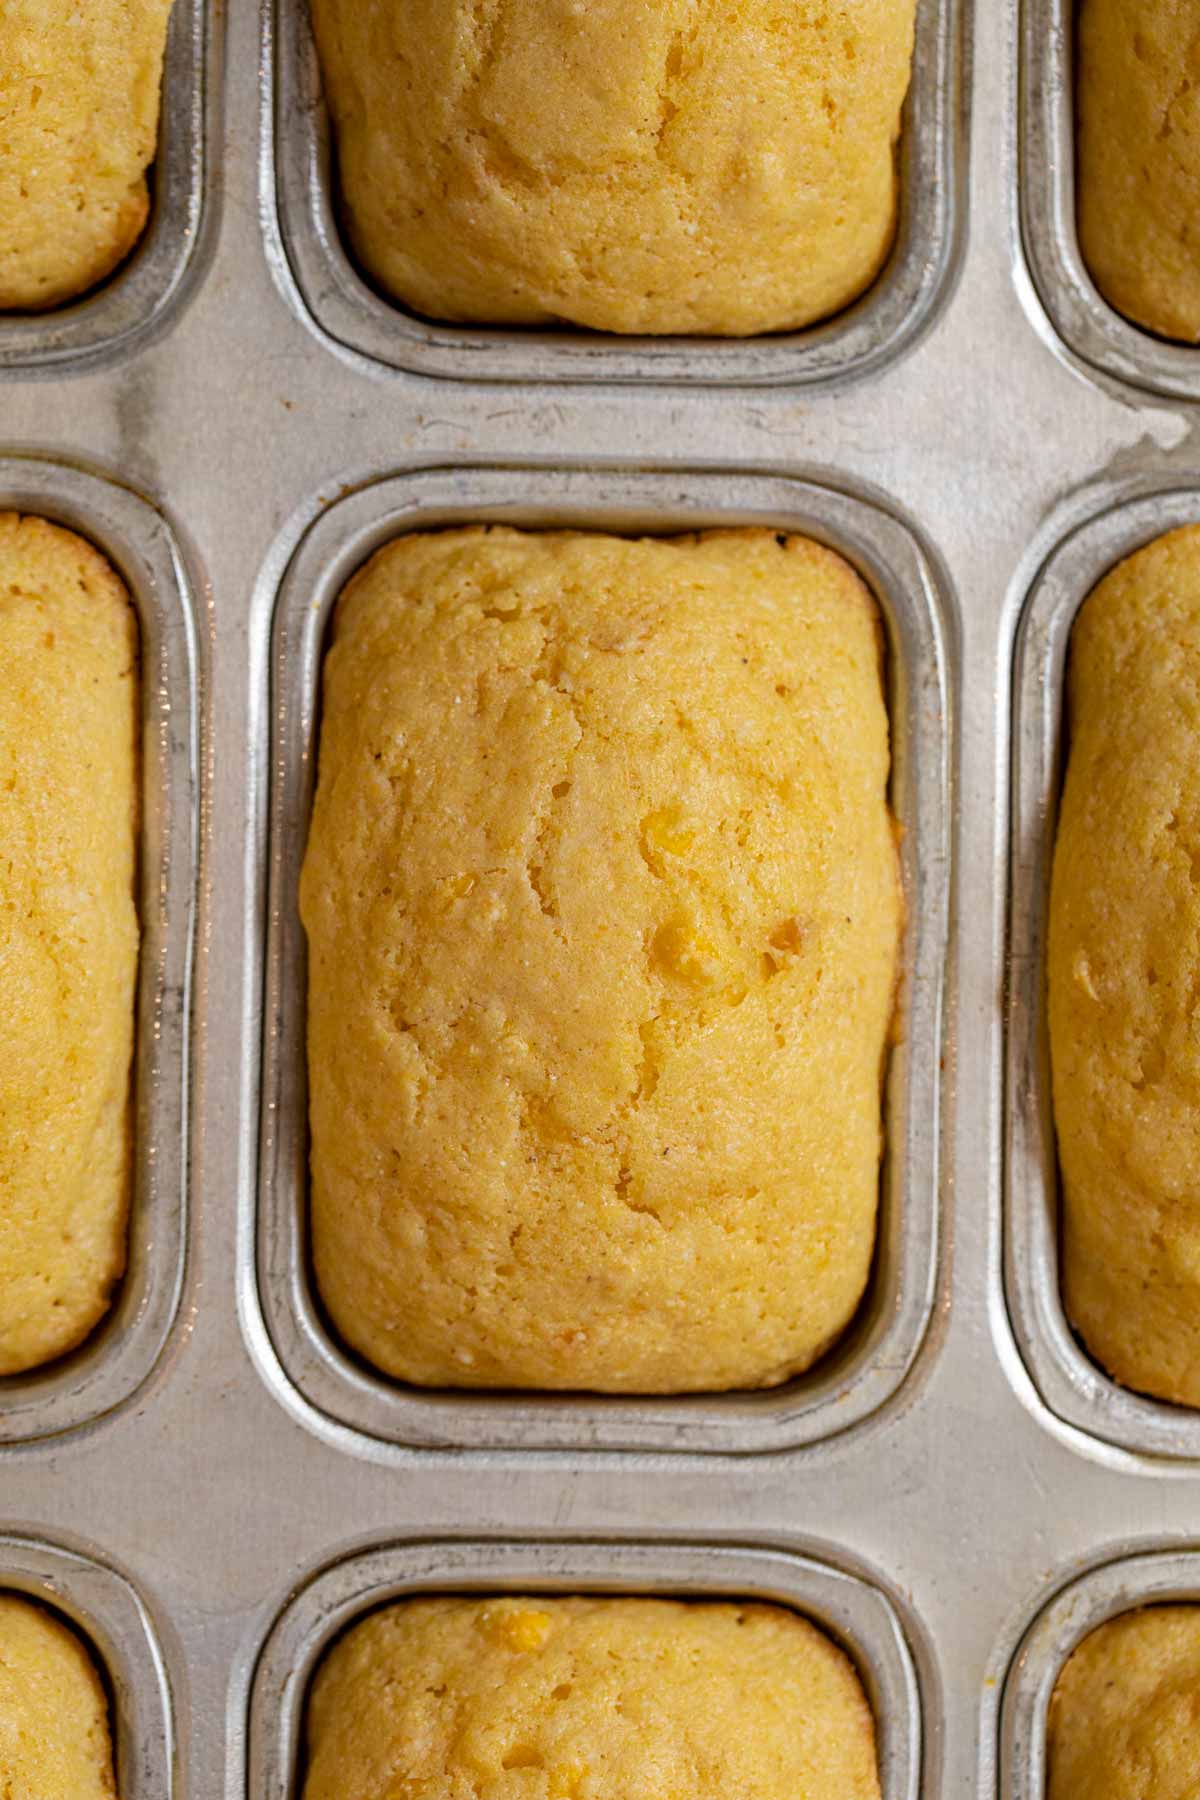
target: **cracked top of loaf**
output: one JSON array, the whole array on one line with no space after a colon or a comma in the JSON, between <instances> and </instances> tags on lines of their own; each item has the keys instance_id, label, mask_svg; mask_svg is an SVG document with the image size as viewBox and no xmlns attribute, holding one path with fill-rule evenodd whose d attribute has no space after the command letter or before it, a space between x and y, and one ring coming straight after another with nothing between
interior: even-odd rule
<instances>
[{"instance_id":1,"label":"cracked top of loaf","mask_svg":"<svg viewBox=\"0 0 1200 1800\"><path fill-rule=\"evenodd\" d=\"M433 318L510 325L563 322L623 333L692 333L735 336L796 328L844 307L871 283L890 250L896 218L896 145L913 52L914 0L504 0L313 0L313 16L335 136L344 217L355 252L372 278L403 303Z\"/></svg>"},{"instance_id":2,"label":"cracked top of loaf","mask_svg":"<svg viewBox=\"0 0 1200 1800\"><path fill-rule=\"evenodd\" d=\"M839 556L806 539L750 529L667 540L477 528L398 538L373 557L342 594L325 666L318 785L300 894L308 941L313 1250L320 1293L342 1336L385 1372L417 1383L665 1392L773 1384L808 1366L846 1327L864 1289L873 1250L881 1147L880 1079L893 1011L901 911L877 606Z\"/></svg>"}]
</instances>

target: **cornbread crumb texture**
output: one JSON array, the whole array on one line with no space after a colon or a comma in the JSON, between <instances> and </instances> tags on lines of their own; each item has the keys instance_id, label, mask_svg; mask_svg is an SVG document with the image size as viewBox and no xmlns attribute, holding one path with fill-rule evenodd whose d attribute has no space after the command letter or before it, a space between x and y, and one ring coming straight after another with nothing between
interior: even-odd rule
<instances>
[{"instance_id":1,"label":"cornbread crumb texture","mask_svg":"<svg viewBox=\"0 0 1200 1800\"><path fill-rule=\"evenodd\" d=\"M1105 1624L1084 1640L1066 1665L1054 1691L1049 1714L1049 1800L1193 1800L1200 1761L1200 1607L1171 1606L1130 1613Z\"/></svg>"},{"instance_id":2,"label":"cornbread crumb texture","mask_svg":"<svg viewBox=\"0 0 1200 1800\"><path fill-rule=\"evenodd\" d=\"M106 1696L90 1654L76 1633L43 1608L15 1594L0 1592L0 1792L6 1800L116 1800Z\"/></svg>"},{"instance_id":3,"label":"cornbread crumb texture","mask_svg":"<svg viewBox=\"0 0 1200 1800\"><path fill-rule=\"evenodd\" d=\"M524 326L560 321L617 332L739 335L795 328L846 306L871 283L891 248L896 212L895 146L911 67L915 0L611 0L313 0L313 17L335 131L345 220L357 255L380 285L406 305L435 318Z\"/></svg>"},{"instance_id":4,"label":"cornbread crumb texture","mask_svg":"<svg viewBox=\"0 0 1200 1800\"><path fill-rule=\"evenodd\" d=\"M1200 341L1200 19L1192 0L1081 0L1078 28L1078 220L1083 257L1105 298L1129 319L1164 336L1191 342Z\"/></svg>"},{"instance_id":5,"label":"cornbread crumb texture","mask_svg":"<svg viewBox=\"0 0 1200 1800\"><path fill-rule=\"evenodd\" d=\"M42 519L0 514L0 1052L0 1375L31 1369L77 1345L103 1315L123 1266L129 1183L128 1095L138 937L134 897L136 810L137 633L125 589L105 559L81 538Z\"/></svg>"},{"instance_id":6,"label":"cornbread crumb texture","mask_svg":"<svg viewBox=\"0 0 1200 1800\"><path fill-rule=\"evenodd\" d=\"M876 606L843 560L809 541L756 530L669 541L474 529L400 538L375 556L342 595L325 671L319 781L300 896L308 940L313 1249L320 1293L342 1336L386 1373L419 1383L668 1392L776 1382L811 1363L850 1321L866 1283L874 1237L881 1146L880 1079L893 1005L901 906Z\"/></svg>"},{"instance_id":7,"label":"cornbread crumb texture","mask_svg":"<svg viewBox=\"0 0 1200 1800\"><path fill-rule=\"evenodd\" d=\"M37 310L57 305L86 291L115 269L140 236L149 210L145 172L155 153L163 56L171 0L6 0L0 7L0 310Z\"/></svg>"},{"instance_id":8,"label":"cornbread crumb texture","mask_svg":"<svg viewBox=\"0 0 1200 1800\"><path fill-rule=\"evenodd\" d=\"M1048 944L1049 1018L1055 1110L1063 1185L1063 1279L1067 1311L1095 1357L1122 1383L1162 1398L1200 1405L1200 1043L1194 1023L1200 968L1200 525L1165 535L1118 566L1085 602L1072 634L1069 681L1069 755L1053 868Z\"/></svg>"},{"instance_id":9,"label":"cornbread crumb texture","mask_svg":"<svg viewBox=\"0 0 1200 1800\"><path fill-rule=\"evenodd\" d=\"M386 1800L417 1794L450 1800L730 1800L875 1800L879 1792L871 1712L850 1661L821 1632L783 1607L629 1599L417 1599L391 1607L352 1629L322 1664L311 1692L307 1726L309 1761L304 1800Z\"/></svg>"}]
</instances>

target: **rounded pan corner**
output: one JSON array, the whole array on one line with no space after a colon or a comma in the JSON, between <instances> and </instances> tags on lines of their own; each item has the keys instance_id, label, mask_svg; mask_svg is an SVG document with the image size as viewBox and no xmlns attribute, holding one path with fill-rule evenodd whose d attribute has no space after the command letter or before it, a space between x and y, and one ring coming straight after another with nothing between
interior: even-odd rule
<instances>
[{"instance_id":1,"label":"rounded pan corner","mask_svg":"<svg viewBox=\"0 0 1200 1800\"><path fill-rule=\"evenodd\" d=\"M1044 1800L1047 1782L1047 1721L1050 1702L1059 1677L1071 1654L1088 1635L1113 1618L1137 1608L1200 1600L1200 1552L1164 1550L1123 1556L1093 1568L1056 1593L1034 1618L1017 1645L1005 1680L1000 1712L1000 1800Z\"/></svg>"},{"instance_id":2,"label":"rounded pan corner","mask_svg":"<svg viewBox=\"0 0 1200 1800\"><path fill-rule=\"evenodd\" d=\"M516 1592L678 1596L694 1600L759 1599L800 1611L840 1643L856 1665L876 1719L882 1800L919 1800L923 1742L922 1696L917 1669L900 1619L882 1587L821 1559L778 1548L668 1541L426 1540L390 1544L359 1552L314 1574L297 1589L271 1625L259 1652L249 1692L248 1791L264 1800L292 1800L301 1753L306 1695L313 1675L327 1647L355 1618L385 1603L421 1594Z\"/></svg>"},{"instance_id":3,"label":"rounded pan corner","mask_svg":"<svg viewBox=\"0 0 1200 1800\"><path fill-rule=\"evenodd\" d=\"M1076 228L1073 43L1073 0L1022 0L1019 190L1022 239L1031 279L1052 326L1064 346L1091 369L1166 399L1200 400L1200 346L1193 348L1157 337L1126 319L1099 292L1082 257Z\"/></svg>"},{"instance_id":4,"label":"rounded pan corner","mask_svg":"<svg viewBox=\"0 0 1200 1800\"><path fill-rule=\"evenodd\" d=\"M377 482L335 503L312 525L283 577L274 615L263 1050L257 1228L257 1306L284 1379L310 1408L368 1439L418 1449L634 1450L746 1454L809 1446L866 1421L893 1401L918 1356L933 1309L939 1254L939 1114L942 999L949 928L949 777L953 713L943 641L947 599L912 532L873 503L794 478L760 475L579 471L488 467L421 471ZM309 1280L306 1237L306 1101L303 1047L304 948L295 899L311 796L320 662L329 613L345 580L379 545L399 532L484 517L525 525L658 532L718 524L769 524L806 532L836 547L856 565L880 600L892 643L893 799L907 824L902 849L906 890L920 899L908 909L905 950L909 994L905 1039L892 1056L886 1091L887 1142L876 1263L868 1300L843 1344L808 1375L777 1389L724 1395L647 1398L423 1391L392 1384L355 1361L330 1337Z\"/></svg>"},{"instance_id":5,"label":"rounded pan corner","mask_svg":"<svg viewBox=\"0 0 1200 1800\"><path fill-rule=\"evenodd\" d=\"M139 915L141 926L134 1064L134 1155L127 1266L110 1311L76 1351L27 1374L0 1377L0 1447L48 1438L92 1423L128 1403L155 1368L175 1325L183 1284L187 1239L190 1041L193 939L198 887L199 694L196 637L191 583L168 524L150 502L104 477L43 457L0 456L0 509L40 515L77 532L104 553L125 581L138 617L142 663L141 772L143 808L139 862Z\"/></svg>"},{"instance_id":6,"label":"rounded pan corner","mask_svg":"<svg viewBox=\"0 0 1200 1800\"><path fill-rule=\"evenodd\" d=\"M634 337L572 329L556 332L443 325L425 320L375 292L346 252L338 224L328 126L307 9L286 0L265 0L273 103L275 224L297 303L330 343L394 369L423 376L490 382L645 383L715 386L807 385L857 378L897 358L921 336L949 286L959 245L961 157L958 130L959 0L919 0L913 69L899 156L900 191L896 240L888 262L870 288L842 313L798 332L740 340Z\"/></svg>"},{"instance_id":7,"label":"rounded pan corner","mask_svg":"<svg viewBox=\"0 0 1200 1800\"><path fill-rule=\"evenodd\" d=\"M116 1570L84 1554L39 1538L0 1533L0 1592L14 1592L35 1600L62 1616L80 1634L107 1682L113 1707L112 1733L117 1782L122 1800L172 1800L175 1793L174 1719L169 1679L152 1618L132 1584Z\"/></svg>"},{"instance_id":8,"label":"rounded pan corner","mask_svg":"<svg viewBox=\"0 0 1200 1800\"><path fill-rule=\"evenodd\" d=\"M187 283L198 244L205 197L205 96L208 35L208 0L175 0L165 50L158 148L152 168L153 193L150 217L144 233L124 263L92 292L42 314L0 314L0 371L16 374L43 371L61 375L126 353L163 325Z\"/></svg>"},{"instance_id":9,"label":"rounded pan corner","mask_svg":"<svg viewBox=\"0 0 1200 1800\"><path fill-rule=\"evenodd\" d=\"M1058 1419L1104 1444L1162 1461L1200 1460L1200 1413L1154 1400L1120 1387L1090 1359L1067 1321L1057 1276L1058 1176L1050 1093L1044 978L1050 866L1061 775L1061 716L1069 640L1076 613L1093 588L1117 562L1176 526L1200 521L1200 476L1180 475L1174 483L1113 489L1106 507L1064 535L1034 578L1018 622L1013 673L1012 772L1005 1081L1004 1208L1004 1284L1008 1315L1022 1360L1043 1402Z\"/></svg>"}]
</instances>

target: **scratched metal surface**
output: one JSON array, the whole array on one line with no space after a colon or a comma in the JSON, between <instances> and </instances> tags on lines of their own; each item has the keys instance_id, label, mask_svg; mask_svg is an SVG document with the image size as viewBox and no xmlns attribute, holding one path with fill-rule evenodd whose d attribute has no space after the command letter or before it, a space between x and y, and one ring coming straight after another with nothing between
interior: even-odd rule
<instances>
[{"instance_id":1,"label":"scratched metal surface","mask_svg":"<svg viewBox=\"0 0 1200 1800\"><path fill-rule=\"evenodd\" d=\"M1036 632L1056 611L1038 574L1081 526L1088 545L1124 546L1200 504L1200 454L1188 370L1147 342L1133 365L1095 340L1069 349L1049 321L1065 317L1046 261L1025 254L1070 222L1054 199L1070 127L1063 14L1030 0L1025 106L1043 105L1020 158L1021 22L1015 0L950 14L934 161L950 231L921 329L853 380L799 360L792 380L747 362L736 379L653 382L621 346L587 345L588 381L567 380L521 348L518 381L423 375L336 345L311 318L290 268L276 202L273 7L209 5L205 38L168 81L171 105L193 106L203 68L203 141L177 229L192 233L174 297L140 330L34 368L29 350L0 377L0 454L36 461L36 490L67 517L82 469L152 507L195 620L200 868L188 1010L189 1132L151 1148L187 1170L178 1298L154 1369L89 1423L58 1432L49 1416L0 1452L0 1582L53 1594L88 1627L107 1662L120 1718L125 1800L168 1791L171 1800L282 1800L292 1781L297 1667L342 1605L430 1581L730 1592L730 1581L795 1598L851 1643L896 1741L916 1747L921 1795L1035 1800L1045 1691L1078 1620L1140 1596L1200 1592L1189 1548L1200 1520L1200 1463L1191 1419L1140 1415L1065 1347L1054 1313L1053 1181L1038 1134L1037 859L1050 811L1059 664ZM939 1179L905 1198L936 1228L924 1335L851 1373L845 1414L771 1447L673 1428L606 1448L622 1434L481 1435L445 1416L426 1434L387 1406L344 1407L298 1366L278 1328L300 1283L260 1195L263 1048L286 1053L263 1009L268 956L273 617L289 566L338 536L336 501L369 538L373 487L386 503L416 475L466 508L496 499L498 469L521 516L544 517L546 492L624 496L657 472L685 506L715 470L730 493L761 492L770 513L798 483L815 530L864 509L898 526L939 594L951 857L945 986L935 1093ZM1024 655L1011 974L1007 927L1016 637L1023 606L1038 589ZM1005 1021L1023 1130L1010 1153L1005 1237ZM1164 1558L1102 1573L1038 1626L1041 1610L1076 1581L1137 1551ZM145 1764L143 1727L163 1717L171 1780ZM321 134L284 114L281 157ZM1137 510L1133 538L1102 519L1124 504ZM263 1235L284 1264L259 1288ZM839 1575L869 1604L845 1611Z\"/></svg>"}]
</instances>

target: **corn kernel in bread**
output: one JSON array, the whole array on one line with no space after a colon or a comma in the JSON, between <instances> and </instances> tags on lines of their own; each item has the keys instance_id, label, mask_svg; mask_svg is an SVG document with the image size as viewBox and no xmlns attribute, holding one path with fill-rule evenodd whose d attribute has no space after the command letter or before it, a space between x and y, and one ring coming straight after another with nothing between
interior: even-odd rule
<instances>
[{"instance_id":1,"label":"corn kernel in bread","mask_svg":"<svg viewBox=\"0 0 1200 1800\"><path fill-rule=\"evenodd\" d=\"M357 256L381 287L415 311L441 319L524 326L563 321L614 332L742 335L796 328L840 309L870 285L890 251L896 216L895 146L910 72L915 0L563 0L313 0L313 16L335 131L345 221Z\"/></svg>"},{"instance_id":2,"label":"corn kernel in bread","mask_svg":"<svg viewBox=\"0 0 1200 1800\"><path fill-rule=\"evenodd\" d=\"M170 0L6 0L0 7L0 310L41 310L80 295L107 276L134 246L145 224L149 205L145 173L155 154L162 65Z\"/></svg>"},{"instance_id":3,"label":"corn kernel in bread","mask_svg":"<svg viewBox=\"0 0 1200 1800\"><path fill-rule=\"evenodd\" d=\"M353 1628L325 1659L312 1686L307 1723L309 1762L303 1800L393 1800L402 1795L454 1800L751 1800L879 1800L873 1718L852 1664L823 1633L784 1607L609 1598L445 1599L402 1601Z\"/></svg>"},{"instance_id":4,"label":"corn kernel in bread","mask_svg":"<svg viewBox=\"0 0 1200 1800\"><path fill-rule=\"evenodd\" d=\"M7 1800L116 1800L107 1701L92 1658L76 1634L43 1608L16 1594L0 1592L0 1794Z\"/></svg>"},{"instance_id":5,"label":"corn kernel in bread","mask_svg":"<svg viewBox=\"0 0 1200 1800\"><path fill-rule=\"evenodd\" d=\"M1047 1800L1195 1800L1200 1759L1200 1607L1168 1606L1125 1614L1093 1631L1070 1657L1057 1683L1049 1713L1049 1776Z\"/></svg>"},{"instance_id":6,"label":"corn kernel in bread","mask_svg":"<svg viewBox=\"0 0 1200 1800\"><path fill-rule=\"evenodd\" d=\"M1200 16L1192 0L1081 0L1079 23L1077 208L1081 248L1090 272L1107 300L1127 318L1168 338L1200 343L1200 42Z\"/></svg>"},{"instance_id":7,"label":"corn kernel in bread","mask_svg":"<svg viewBox=\"0 0 1200 1800\"><path fill-rule=\"evenodd\" d=\"M129 1186L129 1084L138 935L133 889L137 800L137 633L125 589L105 559L79 537L42 519L0 516L0 1375L31 1369L77 1345L103 1315L123 1266Z\"/></svg>"},{"instance_id":8,"label":"corn kernel in bread","mask_svg":"<svg viewBox=\"0 0 1200 1800\"><path fill-rule=\"evenodd\" d=\"M1063 1186L1063 1288L1068 1314L1098 1361L1125 1385L1166 1399L1200 1405L1200 1043L1194 1017L1200 967L1200 525L1162 537L1116 567L1083 605L1072 635L1069 680L1069 754L1053 867L1048 946L1049 1016L1055 1112Z\"/></svg>"},{"instance_id":9,"label":"corn kernel in bread","mask_svg":"<svg viewBox=\"0 0 1200 1800\"><path fill-rule=\"evenodd\" d=\"M880 1076L892 1014L901 908L876 605L847 564L814 542L751 529L669 541L472 529L399 538L376 555L343 593L325 669L318 787L300 896L308 939L313 1251L321 1295L343 1338L387 1374L418 1383L667 1392L772 1384L811 1364L848 1324L862 1294L872 1256L881 1147Z\"/></svg>"}]
</instances>

